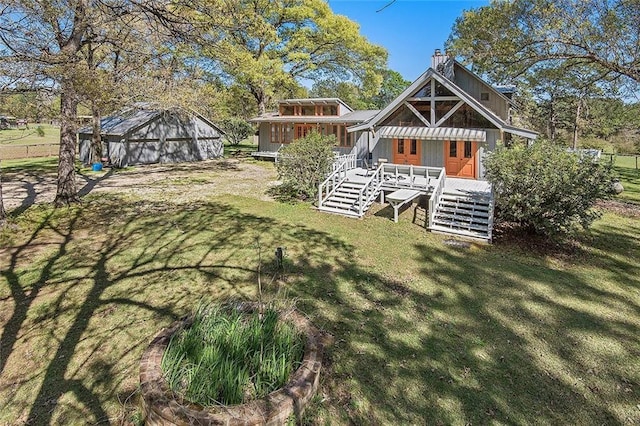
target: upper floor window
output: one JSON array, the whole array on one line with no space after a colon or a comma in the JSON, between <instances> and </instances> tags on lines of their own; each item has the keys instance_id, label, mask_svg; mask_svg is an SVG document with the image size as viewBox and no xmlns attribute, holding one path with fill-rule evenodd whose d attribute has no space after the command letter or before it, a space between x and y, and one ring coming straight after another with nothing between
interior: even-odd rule
<instances>
[{"instance_id":1,"label":"upper floor window","mask_svg":"<svg viewBox=\"0 0 640 426\"><path fill-rule=\"evenodd\" d=\"M280 116L338 116L338 105L316 105L314 104L292 105L280 104Z\"/></svg>"},{"instance_id":2,"label":"upper floor window","mask_svg":"<svg viewBox=\"0 0 640 426\"><path fill-rule=\"evenodd\" d=\"M489 93L487 92L481 92L480 96L480 100L483 101L489 101Z\"/></svg>"}]
</instances>

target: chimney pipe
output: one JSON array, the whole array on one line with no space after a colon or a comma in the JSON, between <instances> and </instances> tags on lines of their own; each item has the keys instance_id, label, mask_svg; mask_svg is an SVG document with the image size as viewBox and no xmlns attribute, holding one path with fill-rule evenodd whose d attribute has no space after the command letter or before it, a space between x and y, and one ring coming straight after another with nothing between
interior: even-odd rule
<instances>
[{"instance_id":1,"label":"chimney pipe","mask_svg":"<svg viewBox=\"0 0 640 426\"><path fill-rule=\"evenodd\" d=\"M431 67L436 70L437 70L440 65L445 63L448 59L448 55L446 54L443 55L440 49L435 49L434 55L432 56Z\"/></svg>"}]
</instances>

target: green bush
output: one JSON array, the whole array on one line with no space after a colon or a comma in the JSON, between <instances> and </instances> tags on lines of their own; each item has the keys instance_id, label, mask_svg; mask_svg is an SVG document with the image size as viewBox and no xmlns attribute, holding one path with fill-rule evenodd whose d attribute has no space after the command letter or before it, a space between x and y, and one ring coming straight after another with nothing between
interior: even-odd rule
<instances>
[{"instance_id":1,"label":"green bush","mask_svg":"<svg viewBox=\"0 0 640 426\"><path fill-rule=\"evenodd\" d=\"M304 138L298 139L281 149L278 162L276 166L279 177L282 181L282 188L288 192L295 191L300 199L310 198L314 199L317 193L319 185L326 177L334 160L333 148L335 144L335 136L323 136L316 132L312 132Z\"/></svg>"},{"instance_id":2,"label":"green bush","mask_svg":"<svg viewBox=\"0 0 640 426\"><path fill-rule=\"evenodd\" d=\"M193 324L172 337L162 359L162 369L170 388L190 401L205 406L220 404L228 405L243 403L255 398L261 398L282 387L287 383L291 374L301 363L304 351L304 339L293 325L281 320L277 310L268 306L261 315L256 311L249 313L243 312L232 306L201 304L195 314Z\"/></svg>"},{"instance_id":3,"label":"green bush","mask_svg":"<svg viewBox=\"0 0 640 426\"><path fill-rule=\"evenodd\" d=\"M600 214L592 208L598 199L607 198L611 192L612 174L610 167L591 158L582 158L546 141L537 141L530 148L520 143L508 148L500 147L486 157L484 164L487 181L492 183L495 196L495 222L510 222L529 232L554 237L566 236L580 227L586 229Z\"/></svg>"},{"instance_id":4,"label":"green bush","mask_svg":"<svg viewBox=\"0 0 640 426\"><path fill-rule=\"evenodd\" d=\"M229 144L235 146L240 144L244 140L255 132L254 128L251 124L244 120L236 118L221 120L220 125L221 129L225 132L224 138L228 141Z\"/></svg>"}]
</instances>

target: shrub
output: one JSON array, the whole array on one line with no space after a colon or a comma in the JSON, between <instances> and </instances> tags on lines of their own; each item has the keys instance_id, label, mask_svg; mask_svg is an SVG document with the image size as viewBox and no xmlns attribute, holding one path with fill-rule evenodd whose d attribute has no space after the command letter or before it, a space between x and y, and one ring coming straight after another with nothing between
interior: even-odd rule
<instances>
[{"instance_id":1,"label":"shrub","mask_svg":"<svg viewBox=\"0 0 640 426\"><path fill-rule=\"evenodd\" d=\"M248 313L228 305L223 306L203 304L196 310L192 326L173 335L163 357L162 369L170 388L190 401L205 406L220 404L240 404L254 398L261 398L285 385L302 360L304 349L304 339L293 325L280 319L277 309L267 307L261 315L256 311Z\"/></svg>"},{"instance_id":2,"label":"shrub","mask_svg":"<svg viewBox=\"0 0 640 426\"><path fill-rule=\"evenodd\" d=\"M231 145L235 146L254 133L254 129L252 125L244 120L236 118L231 118L220 121L220 126L225 133L224 137L229 143Z\"/></svg>"},{"instance_id":3,"label":"shrub","mask_svg":"<svg viewBox=\"0 0 640 426\"><path fill-rule=\"evenodd\" d=\"M553 237L566 236L580 226L585 229L601 215L592 208L598 199L605 198L611 193L612 175L610 167L589 158L580 157L546 141L538 141L529 148L522 144L517 144L509 148L500 147L488 155L484 162L487 180L492 183L495 196L495 222L511 222L530 232Z\"/></svg>"},{"instance_id":4,"label":"shrub","mask_svg":"<svg viewBox=\"0 0 640 426\"><path fill-rule=\"evenodd\" d=\"M323 136L316 132L312 132L304 138L298 139L281 149L277 169L279 177L283 182L282 187L289 191L295 191L301 199L315 198L319 185L326 177L334 160L333 148L335 141L335 136Z\"/></svg>"}]
</instances>

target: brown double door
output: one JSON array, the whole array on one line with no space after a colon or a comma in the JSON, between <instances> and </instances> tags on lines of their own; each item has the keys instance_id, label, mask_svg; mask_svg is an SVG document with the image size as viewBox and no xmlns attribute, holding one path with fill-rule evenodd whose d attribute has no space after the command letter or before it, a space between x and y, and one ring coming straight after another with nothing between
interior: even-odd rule
<instances>
[{"instance_id":1,"label":"brown double door","mask_svg":"<svg viewBox=\"0 0 640 426\"><path fill-rule=\"evenodd\" d=\"M421 165L421 145L419 140L413 139L393 139L393 163L398 164L410 164L418 166Z\"/></svg>"},{"instance_id":2,"label":"brown double door","mask_svg":"<svg viewBox=\"0 0 640 426\"><path fill-rule=\"evenodd\" d=\"M318 126L314 124L296 124L295 127L295 139L299 139L305 137L313 131L317 131L318 130Z\"/></svg>"},{"instance_id":3,"label":"brown double door","mask_svg":"<svg viewBox=\"0 0 640 426\"><path fill-rule=\"evenodd\" d=\"M476 142L466 141L445 141L445 165L447 177L448 176L467 178L477 178L477 172L476 168L478 147Z\"/></svg>"}]
</instances>

